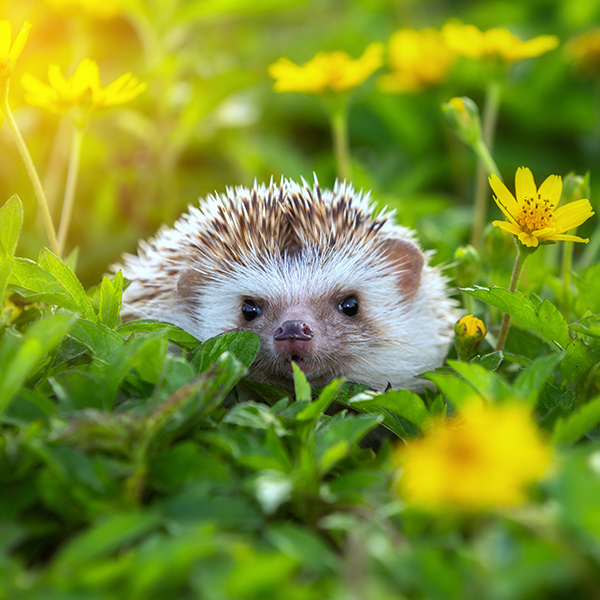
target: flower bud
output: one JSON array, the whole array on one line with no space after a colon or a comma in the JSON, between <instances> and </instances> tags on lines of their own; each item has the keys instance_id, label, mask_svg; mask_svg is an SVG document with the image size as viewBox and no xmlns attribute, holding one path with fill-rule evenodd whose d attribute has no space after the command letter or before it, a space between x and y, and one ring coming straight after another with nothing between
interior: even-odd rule
<instances>
[{"instance_id":1,"label":"flower bud","mask_svg":"<svg viewBox=\"0 0 600 600\"><path fill-rule=\"evenodd\" d=\"M589 172L584 176L577 175L571 171L563 180L562 202L566 203L582 199L588 199L591 193L589 181Z\"/></svg>"},{"instance_id":2,"label":"flower bud","mask_svg":"<svg viewBox=\"0 0 600 600\"><path fill-rule=\"evenodd\" d=\"M472 145L476 144L481 134L481 125L478 107L473 100L467 97L454 97L448 102L442 105L442 109L446 122L458 137L467 144Z\"/></svg>"},{"instance_id":3,"label":"flower bud","mask_svg":"<svg viewBox=\"0 0 600 600\"><path fill-rule=\"evenodd\" d=\"M467 315L459 320L454 327L456 336L455 343L458 358L462 361L469 361L477 352L486 335L486 331L484 323L479 319L471 315Z\"/></svg>"},{"instance_id":4,"label":"flower bud","mask_svg":"<svg viewBox=\"0 0 600 600\"><path fill-rule=\"evenodd\" d=\"M455 268L457 285L460 287L471 287L476 281L480 265L480 256L476 249L471 245L467 245L458 247L454 254Z\"/></svg>"}]
</instances>

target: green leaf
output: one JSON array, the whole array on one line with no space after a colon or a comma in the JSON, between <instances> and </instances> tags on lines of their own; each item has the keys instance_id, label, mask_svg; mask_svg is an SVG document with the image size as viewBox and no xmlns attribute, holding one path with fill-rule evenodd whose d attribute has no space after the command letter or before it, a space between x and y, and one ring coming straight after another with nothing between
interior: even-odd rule
<instances>
[{"instance_id":1,"label":"green leaf","mask_svg":"<svg viewBox=\"0 0 600 600\"><path fill-rule=\"evenodd\" d=\"M123 286L123 276L120 270L113 276L112 280L107 276L103 277L100 287L99 298L99 311L98 316L99 322L110 328L115 328L120 322L120 313L122 300Z\"/></svg>"},{"instance_id":2,"label":"green leaf","mask_svg":"<svg viewBox=\"0 0 600 600\"><path fill-rule=\"evenodd\" d=\"M597 397L588 403L582 406L578 411L566 418L559 418L555 424L551 439L554 443L563 444L573 444L583 436L589 430L600 423L600 397Z\"/></svg>"},{"instance_id":3,"label":"green leaf","mask_svg":"<svg viewBox=\"0 0 600 600\"><path fill-rule=\"evenodd\" d=\"M479 395L490 401L504 400L512 396L510 388L504 379L499 375L493 371L489 371L479 365L466 363L458 361L448 361L451 367L464 378Z\"/></svg>"},{"instance_id":4,"label":"green leaf","mask_svg":"<svg viewBox=\"0 0 600 600\"><path fill-rule=\"evenodd\" d=\"M526 402L532 407L536 403L544 383L551 375L553 371L564 357L565 351L554 353L541 357L535 360L526 368L519 373L514 382L512 388L515 395Z\"/></svg>"},{"instance_id":5,"label":"green leaf","mask_svg":"<svg viewBox=\"0 0 600 600\"><path fill-rule=\"evenodd\" d=\"M502 351L497 351L481 356L476 356L469 361L467 361L471 364L477 364L489 371L496 371L501 364L504 358Z\"/></svg>"},{"instance_id":6,"label":"green leaf","mask_svg":"<svg viewBox=\"0 0 600 600\"><path fill-rule=\"evenodd\" d=\"M81 283L75 274L61 259L45 247L40 253L38 261L39 266L54 275L58 281L66 290L74 300L82 314L85 318L91 321L98 321L97 317L95 313L90 299L87 295Z\"/></svg>"},{"instance_id":7,"label":"green leaf","mask_svg":"<svg viewBox=\"0 0 600 600\"><path fill-rule=\"evenodd\" d=\"M23 338L10 337L5 340L0 355L0 414L2 414L19 388L31 374L45 354L55 347L69 330L73 327L78 317L72 314L56 314L38 321L31 326Z\"/></svg>"},{"instance_id":8,"label":"green leaf","mask_svg":"<svg viewBox=\"0 0 600 600\"><path fill-rule=\"evenodd\" d=\"M573 331L596 338L600 338L600 314L594 314L584 317L575 323L568 325Z\"/></svg>"},{"instance_id":9,"label":"green leaf","mask_svg":"<svg viewBox=\"0 0 600 600\"><path fill-rule=\"evenodd\" d=\"M194 354L190 362L195 366L200 373L209 368L217 359L222 354L227 351L231 353L244 364L249 367L256 357L260 348L260 336L254 333L246 331L237 332L227 332L206 340Z\"/></svg>"},{"instance_id":10,"label":"green leaf","mask_svg":"<svg viewBox=\"0 0 600 600\"><path fill-rule=\"evenodd\" d=\"M382 393L375 393L359 394L343 404L360 412L388 414L400 416L408 420L419 428L423 427L429 419L429 413L421 397L415 393L408 390L392 390Z\"/></svg>"},{"instance_id":11,"label":"green leaf","mask_svg":"<svg viewBox=\"0 0 600 600\"><path fill-rule=\"evenodd\" d=\"M332 403L338 392L344 384L344 380L334 380L323 389L316 400L312 402L305 408L297 414L296 419L299 421L309 421L316 420L329 406Z\"/></svg>"},{"instance_id":12,"label":"green leaf","mask_svg":"<svg viewBox=\"0 0 600 600\"><path fill-rule=\"evenodd\" d=\"M43 302L47 304L59 306L75 312L80 312L80 307L73 297L59 281L50 273L29 259L15 258L13 264L11 273L8 279L8 286L26 300L32 302Z\"/></svg>"},{"instance_id":13,"label":"green leaf","mask_svg":"<svg viewBox=\"0 0 600 600\"><path fill-rule=\"evenodd\" d=\"M260 404L252 402L246 402L232 407L224 417L223 422L237 425L247 427L267 430L273 428L278 435L284 435L286 431L280 420L272 411L270 407Z\"/></svg>"},{"instance_id":14,"label":"green leaf","mask_svg":"<svg viewBox=\"0 0 600 600\"><path fill-rule=\"evenodd\" d=\"M0 252L9 257L13 257L15 253L21 230L23 223L23 208L19 197L15 193L0 209Z\"/></svg>"},{"instance_id":15,"label":"green leaf","mask_svg":"<svg viewBox=\"0 0 600 600\"><path fill-rule=\"evenodd\" d=\"M577 310L579 314L583 314L587 312L598 314L600 313L600 263L593 265L586 269L581 277L574 280L578 291L576 302Z\"/></svg>"},{"instance_id":16,"label":"green leaf","mask_svg":"<svg viewBox=\"0 0 600 600\"><path fill-rule=\"evenodd\" d=\"M119 352L121 347L125 345L125 340L113 330L102 324L83 319L80 319L75 326L69 333L70 337L89 349L95 359L110 365L114 356Z\"/></svg>"},{"instance_id":17,"label":"green leaf","mask_svg":"<svg viewBox=\"0 0 600 600\"><path fill-rule=\"evenodd\" d=\"M311 389L307 379L303 371L294 363L292 363L295 394L296 400L301 402L304 401L311 401L312 397Z\"/></svg>"},{"instance_id":18,"label":"green leaf","mask_svg":"<svg viewBox=\"0 0 600 600\"><path fill-rule=\"evenodd\" d=\"M159 321L150 319L142 319L130 321L118 327L116 330L120 335L125 336L132 334L148 333L161 330L169 341L187 348L197 348L201 343L197 338L174 325Z\"/></svg>"},{"instance_id":19,"label":"green leaf","mask_svg":"<svg viewBox=\"0 0 600 600\"><path fill-rule=\"evenodd\" d=\"M558 343L561 348L565 348L570 341L567 323L557 307L547 300L539 301L532 301L519 291L511 292L502 288L486 288L477 286L473 288L465 288L461 291L500 309L514 318L520 321L547 341Z\"/></svg>"},{"instance_id":20,"label":"green leaf","mask_svg":"<svg viewBox=\"0 0 600 600\"><path fill-rule=\"evenodd\" d=\"M600 360L600 356L589 347L583 340L576 338L566 347L566 355L561 365L561 371L563 379L563 385L569 385L575 381L578 377L586 372Z\"/></svg>"}]
</instances>

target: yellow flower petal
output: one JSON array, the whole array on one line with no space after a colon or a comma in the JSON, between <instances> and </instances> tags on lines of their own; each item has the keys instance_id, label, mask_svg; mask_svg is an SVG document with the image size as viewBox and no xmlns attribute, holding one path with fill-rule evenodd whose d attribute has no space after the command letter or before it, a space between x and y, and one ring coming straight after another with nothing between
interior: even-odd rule
<instances>
[{"instance_id":1,"label":"yellow flower petal","mask_svg":"<svg viewBox=\"0 0 600 600\"><path fill-rule=\"evenodd\" d=\"M536 247L539 245L539 241L536 237L529 233L522 231L517 236L520 242L524 245L528 247Z\"/></svg>"},{"instance_id":2,"label":"yellow flower petal","mask_svg":"<svg viewBox=\"0 0 600 600\"><path fill-rule=\"evenodd\" d=\"M537 198L537 189L531 170L525 167L520 167L517 171L515 178L515 186L517 202L520 204L525 198Z\"/></svg>"},{"instance_id":3,"label":"yellow flower petal","mask_svg":"<svg viewBox=\"0 0 600 600\"><path fill-rule=\"evenodd\" d=\"M493 173L489 178L490 185L495 194L494 199L505 215L512 223L516 223L515 218L519 210L519 206L513 195L510 192L503 182Z\"/></svg>"},{"instance_id":4,"label":"yellow flower petal","mask_svg":"<svg viewBox=\"0 0 600 600\"><path fill-rule=\"evenodd\" d=\"M587 243L589 242L589 238L585 238L585 239L575 235L561 234L559 234L552 237L552 240L561 241L571 241L576 242Z\"/></svg>"},{"instance_id":5,"label":"yellow flower petal","mask_svg":"<svg viewBox=\"0 0 600 600\"><path fill-rule=\"evenodd\" d=\"M11 23L7 20L2 20L0 23L0 63L5 64L9 57L10 48L12 36L12 28Z\"/></svg>"},{"instance_id":6,"label":"yellow flower petal","mask_svg":"<svg viewBox=\"0 0 600 600\"><path fill-rule=\"evenodd\" d=\"M549 200L549 204L554 208L558 203L562 194L562 177L555 175L549 175L539 188L538 193L541 198Z\"/></svg>"},{"instance_id":7,"label":"yellow flower petal","mask_svg":"<svg viewBox=\"0 0 600 600\"><path fill-rule=\"evenodd\" d=\"M590 217L595 214L588 199L581 199L565 205L557 209L554 214L557 221L558 229L562 232L568 231L577 227L587 220Z\"/></svg>"},{"instance_id":8,"label":"yellow flower petal","mask_svg":"<svg viewBox=\"0 0 600 600\"><path fill-rule=\"evenodd\" d=\"M507 221L499 221L495 220L497 221L493 221L493 225L498 227L512 234L517 235L522 231L517 225Z\"/></svg>"},{"instance_id":9,"label":"yellow flower petal","mask_svg":"<svg viewBox=\"0 0 600 600\"><path fill-rule=\"evenodd\" d=\"M13 67L14 65L21 54L27 40L29 31L31 27L31 23L26 21L20 31L15 40L9 53L9 57Z\"/></svg>"}]
</instances>

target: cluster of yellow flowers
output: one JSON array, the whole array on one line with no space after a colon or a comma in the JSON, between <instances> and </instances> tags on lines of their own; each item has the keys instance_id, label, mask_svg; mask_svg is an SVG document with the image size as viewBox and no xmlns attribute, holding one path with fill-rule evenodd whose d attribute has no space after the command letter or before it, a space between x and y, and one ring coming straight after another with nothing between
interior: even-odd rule
<instances>
[{"instance_id":1,"label":"cluster of yellow flowers","mask_svg":"<svg viewBox=\"0 0 600 600\"><path fill-rule=\"evenodd\" d=\"M62 115L72 109L80 111L76 120L80 125L85 123L87 116L92 112L129 101L146 89L146 83L140 83L128 72L106 87L102 87L97 63L89 58L85 58L80 64L72 77L65 79L58 65L51 64L48 71L49 84L45 84L30 74L25 74L21 80L26 92L26 100L31 104L46 108ZM26 22L12 44L12 26L8 20L1 20L0 25L0 85L4 86L7 94L9 80L13 72L14 67L26 43L31 24Z\"/></svg>"},{"instance_id":2,"label":"cluster of yellow flowers","mask_svg":"<svg viewBox=\"0 0 600 600\"><path fill-rule=\"evenodd\" d=\"M411 29L400 29L391 36L388 45L388 60L390 71L379 78L380 90L388 92L414 92L439 83L444 80L459 55L476 59L499 62L507 65L522 59L538 56L558 46L558 37L550 35L539 36L528 41L522 41L506 29L498 28L482 31L475 26L452 22L446 24L440 31L430 28L419 31ZM270 65L269 73L275 79L274 90L280 92L299 92L319 94L347 91L361 84L383 65L383 47L379 44L371 44L361 58L354 60L344 52L321 53L303 65L297 65L285 57Z\"/></svg>"}]
</instances>

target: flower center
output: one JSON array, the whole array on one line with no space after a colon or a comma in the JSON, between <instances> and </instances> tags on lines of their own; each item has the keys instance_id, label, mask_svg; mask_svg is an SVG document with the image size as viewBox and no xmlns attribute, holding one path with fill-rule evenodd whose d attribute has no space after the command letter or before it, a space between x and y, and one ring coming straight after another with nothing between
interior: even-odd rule
<instances>
[{"instance_id":1,"label":"flower center","mask_svg":"<svg viewBox=\"0 0 600 600\"><path fill-rule=\"evenodd\" d=\"M521 203L522 209L516 220L520 228L528 233L541 230L547 227L554 227L555 221L553 205L548 198L542 198L538 193L537 198L532 197L523 199Z\"/></svg>"}]
</instances>

